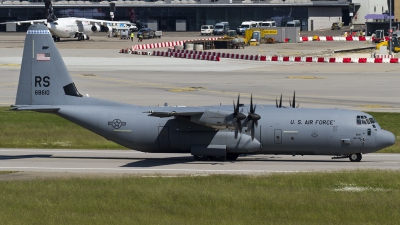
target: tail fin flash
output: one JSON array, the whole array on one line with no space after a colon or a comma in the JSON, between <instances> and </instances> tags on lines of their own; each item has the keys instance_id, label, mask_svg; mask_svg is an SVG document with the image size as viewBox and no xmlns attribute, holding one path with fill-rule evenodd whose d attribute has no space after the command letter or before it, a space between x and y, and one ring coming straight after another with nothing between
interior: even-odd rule
<instances>
[{"instance_id":1,"label":"tail fin flash","mask_svg":"<svg viewBox=\"0 0 400 225\"><path fill-rule=\"evenodd\" d=\"M45 6L46 12L47 22L52 22L57 21L57 17L56 17L53 9L51 0L45 0Z\"/></svg>"},{"instance_id":2,"label":"tail fin flash","mask_svg":"<svg viewBox=\"0 0 400 225\"><path fill-rule=\"evenodd\" d=\"M16 105L61 105L76 104L82 97L77 90L67 69L59 52L47 27L41 24L34 24L36 25L31 25L27 32L24 48L19 81L16 101Z\"/></svg>"}]
</instances>

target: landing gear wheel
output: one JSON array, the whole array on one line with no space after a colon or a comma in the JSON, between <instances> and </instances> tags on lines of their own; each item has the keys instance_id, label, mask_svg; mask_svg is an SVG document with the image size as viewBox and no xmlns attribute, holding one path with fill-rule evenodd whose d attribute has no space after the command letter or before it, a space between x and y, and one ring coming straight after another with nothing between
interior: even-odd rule
<instances>
[{"instance_id":1,"label":"landing gear wheel","mask_svg":"<svg viewBox=\"0 0 400 225\"><path fill-rule=\"evenodd\" d=\"M352 162L360 162L362 158L362 157L361 153L357 153L355 154L350 154L349 156L349 160Z\"/></svg>"},{"instance_id":2,"label":"landing gear wheel","mask_svg":"<svg viewBox=\"0 0 400 225\"><path fill-rule=\"evenodd\" d=\"M239 155L240 154L228 153L226 157L227 160L229 161L233 161L237 160L237 159Z\"/></svg>"},{"instance_id":3,"label":"landing gear wheel","mask_svg":"<svg viewBox=\"0 0 400 225\"><path fill-rule=\"evenodd\" d=\"M197 161L206 161L208 158L208 156L200 155L194 155L194 159Z\"/></svg>"},{"instance_id":4,"label":"landing gear wheel","mask_svg":"<svg viewBox=\"0 0 400 225\"><path fill-rule=\"evenodd\" d=\"M59 42L60 42L60 37L56 37L56 41Z\"/></svg>"},{"instance_id":5,"label":"landing gear wheel","mask_svg":"<svg viewBox=\"0 0 400 225\"><path fill-rule=\"evenodd\" d=\"M213 161L225 161L226 157L224 156L212 156L211 159Z\"/></svg>"}]
</instances>

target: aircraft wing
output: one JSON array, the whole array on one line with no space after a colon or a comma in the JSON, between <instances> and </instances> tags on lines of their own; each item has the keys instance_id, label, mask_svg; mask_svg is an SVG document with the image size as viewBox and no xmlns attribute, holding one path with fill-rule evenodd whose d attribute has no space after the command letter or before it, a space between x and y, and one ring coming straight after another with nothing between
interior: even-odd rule
<instances>
[{"instance_id":1,"label":"aircraft wing","mask_svg":"<svg viewBox=\"0 0 400 225\"><path fill-rule=\"evenodd\" d=\"M39 20L34 20L18 21L6 22L0 23L1 24L10 24L14 23L19 25L24 23L35 24L41 23L46 24L47 24L47 19L41 19Z\"/></svg>"},{"instance_id":2,"label":"aircraft wing","mask_svg":"<svg viewBox=\"0 0 400 225\"><path fill-rule=\"evenodd\" d=\"M210 127L217 129L226 129L227 126L232 127L233 114L232 110L228 110L224 107L164 107L160 107L161 110L144 112L145 113L149 113L148 117L149 116L157 117L161 118L168 117L185 117L191 121L195 123Z\"/></svg>"},{"instance_id":3,"label":"aircraft wing","mask_svg":"<svg viewBox=\"0 0 400 225\"><path fill-rule=\"evenodd\" d=\"M77 18L76 21L79 22L88 22L92 25L98 24L101 25L106 26L111 25L126 24L130 24L129 22L113 21L102 20L92 19L81 18Z\"/></svg>"},{"instance_id":4,"label":"aircraft wing","mask_svg":"<svg viewBox=\"0 0 400 225\"><path fill-rule=\"evenodd\" d=\"M204 109L193 108L179 107L166 107L156 111L149 111L144 113L149 113L148 117L149 116L157 117L164 118L162 117L185 116L192 116L201 115L204 113Z\"/></svg>"}]
</instances>

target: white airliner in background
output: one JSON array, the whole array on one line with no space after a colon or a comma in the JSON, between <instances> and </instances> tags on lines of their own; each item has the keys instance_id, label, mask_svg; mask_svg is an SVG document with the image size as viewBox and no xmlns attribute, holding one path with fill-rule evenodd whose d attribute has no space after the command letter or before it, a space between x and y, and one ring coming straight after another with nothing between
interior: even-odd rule
<instances>
[{"instance_id":1,"label":"white airliner in background","mask_svg":"<svg viewBox=\"0 0 400 225\"><path fill-rule=\"evenodd\" d=\"M127 22L110 21L82 18L68 17L70 18L60 18L52 22L48 22L47 19L37 20L18 21L12 22L1 23L1 24L14 23L20 25L24 23L36 24L41 23L46 25L50 31L53 37L54 41L60 41L60 38L78 38L78 40L88 40L90 35L101 31L101 26L105 26L105 31L108 32L109 30L109 26L115 27L116 26L131 26L136 28L136 26Z\"/></svg>"},{"instance_id":2,"label":"white airliner in background","mask_svg":"<svg viewBox=\"0 0 400 225\"><path fill-rule=\"evenodd\" d=\"M7 24L14 23L20 25L24 23L37 24L46 24L55 42L60 40L60 38L78 38L78 40L88 40L90 35L101 31L101 26L105 26L105 31L107 32L111 31L110 28L119 27L130 27L135 28L132 30L136 30L136 26L128 22L111 21L83 18L72 17L62 18L57 18L54 13L53 6L52 8L51 0L45 0L45 6L47 19L6 22L0 24Z\"/></svg>"}]
</instances>

